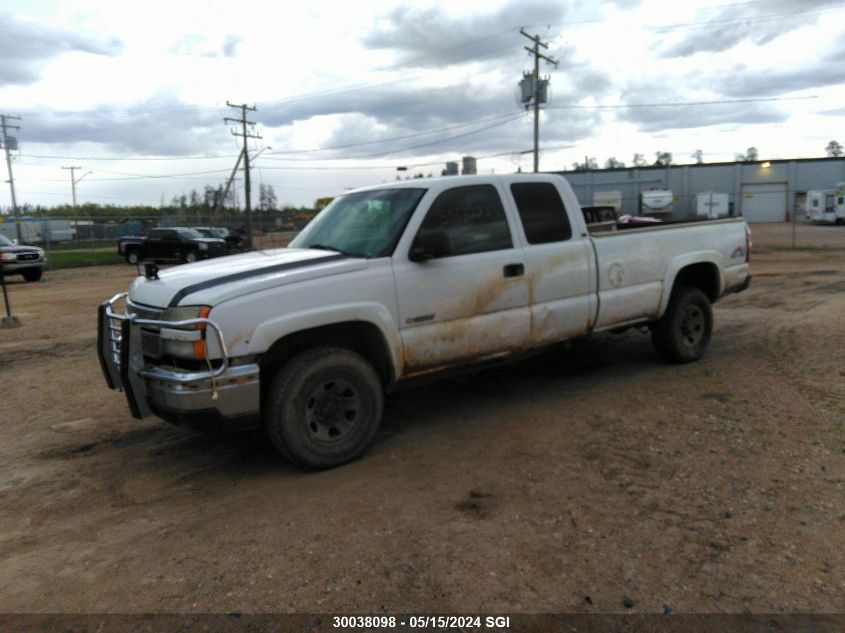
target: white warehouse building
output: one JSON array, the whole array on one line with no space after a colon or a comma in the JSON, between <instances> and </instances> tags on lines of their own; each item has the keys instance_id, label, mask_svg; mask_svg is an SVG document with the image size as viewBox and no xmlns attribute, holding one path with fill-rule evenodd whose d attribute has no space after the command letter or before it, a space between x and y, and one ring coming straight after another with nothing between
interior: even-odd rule
<instances>
[{"instance_id":1,"label":"white warehouse building","mask_svg":"<svg viewBox=\"0 0 845 633\"><path fill-rule=\"evenodd\" d=\"M671 190L673 198L672 209L665 219L680 220L696 218L696 197L699 193L710 192L728 194L730 215L743 215L749 222L768 222L803 221L807 191L830 189L845 181L845 158L815 158L741 162L711 163L555 172L567 179L582 205L597 205L608 199L621 199L621 213L639 214L641 193L651 190Z\"/></svg>"}]
</instances>

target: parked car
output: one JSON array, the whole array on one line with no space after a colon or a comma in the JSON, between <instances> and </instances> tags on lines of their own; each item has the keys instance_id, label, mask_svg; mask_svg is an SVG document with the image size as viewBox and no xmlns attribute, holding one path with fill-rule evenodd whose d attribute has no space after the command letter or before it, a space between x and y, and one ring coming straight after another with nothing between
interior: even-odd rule
<instances>
[{"instance_id":1,"label":"parked car","mask_svg":"<svg viewBox=\"0 0 845 633\"><path fill-rule=\"evenodd\" d=\"M120 237L117 244L118 253L124 257L128 264L137 264L142 261L163 262L175 262L190 263L199 260L226 254L226 243L224 239L215 237L211 238L205 237L194 229L182 227L161 227L152 229L146 237L138 237L126 236Z\"/></svg>"},{"instance_id":2,"label":"parked car","mask_svg":"<svg viewBox=\"0 0 845 633\"><path fill-rule=\"evenodd\" d=\"M235 230L231 230L225 227L192 227L205 237L218 238L224 239L229 250L234 251L243 251L246 244L246 237L241 231Z\"/></svg>"},{"instance_id":3,"label":"parked car","mask_svg":"<svg viewBox=\"0 0 845 633\"><path fill-rule=\"evenodd\" d=\"M385 392L400 383L458 367L513 358L548 345L604 331L649 327L656 354L670 363L697 361L707 350L713 327L711 305L725 295L748 288L750 236L744 219L653 224L591 234L574 193L564 178L554 175L518 174L506 176L465 176L396 182L344 193L327 206L288 247L230 256L225 263L207 262L137 278L128 290L100 305L98 354L107 384L123 390L132 413L137 418L153 414L174 423L197 426L262 424L281 455L310 468L332 467L359 457L375 436L381 420Z\"/></svg>"},{"instance_id":4,"label":"parked car","mask_svg":"<svg viewBox=\"0 0 845 633\"><path fill-rule=\"evenodd\" d=\"M0 264L4 275L19 274L28 282L34 282L42 279L43 271L47 264L47 260L42 249L34 246L20 245L0 234Z\"/></svg>"}]
</instances>

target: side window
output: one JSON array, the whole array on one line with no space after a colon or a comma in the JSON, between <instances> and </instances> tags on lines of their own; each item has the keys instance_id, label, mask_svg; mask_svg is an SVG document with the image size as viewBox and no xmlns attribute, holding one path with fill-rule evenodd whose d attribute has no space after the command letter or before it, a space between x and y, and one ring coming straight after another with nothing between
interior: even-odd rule
<instances>
[{"instance_id":1,"label":"side window","mask_svg":"<svg viewBox=\"0 0 845 633\"><path fill-rule=\"evenodd\" d=\"M569 219L556 187L551 183L537 183L515 183L511 185L511 191L514 197L524 229L528 244L541 244L569 240L572 235Z\"/></svg>"},{"instance_id":2,"label":"side window","mask_svg":"<svg viewBox=\"0 0 845 633\"><path fill-rule=\"evenodd\" d=\"M445 234L443 250L437 257L447 257L513 248L513 245L504 209L497 191L492 185L476 185L450 189L440 194L430 208L419 230L417 240L424 240L429 235L439 233L441 237Z\"/></svg>"},{"instance_id":3,"label":"side window","mask_svg":"<svg viewBox=\"0 0 845 633\"><path fill-rule=\"evenodd\" d=\"M159 229L151 229L148 235L149 238L157 239L161 239L166 232L166 231Z\"/></svg>"}]
</instances>

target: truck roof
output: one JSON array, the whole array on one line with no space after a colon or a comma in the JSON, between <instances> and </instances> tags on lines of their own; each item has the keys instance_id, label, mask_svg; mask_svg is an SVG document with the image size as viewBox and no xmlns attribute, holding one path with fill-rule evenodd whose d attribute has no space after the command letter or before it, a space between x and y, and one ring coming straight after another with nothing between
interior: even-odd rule
<instances>
[{"instance_id":1,"label":"truck roof","mask_svg":"<svg viewBox=\"0 0 845 633\"><path fill-rule=\"evenodd\" d=\"M376 190L392 188L444 188L444 185L455 186L465 186L475 184L489 183L493 181L503 183L539 181L547 182L555 178L562 178L561 174L551 173L514 173L512 174L462 175L419 178L383 183L354 189L339 195L361 191Z\"/></svg>"}]
</instances>

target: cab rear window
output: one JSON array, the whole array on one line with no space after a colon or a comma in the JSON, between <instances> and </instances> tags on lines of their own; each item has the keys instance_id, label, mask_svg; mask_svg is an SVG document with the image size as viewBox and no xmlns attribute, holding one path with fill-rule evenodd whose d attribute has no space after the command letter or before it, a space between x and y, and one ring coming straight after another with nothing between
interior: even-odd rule
<instances>
[{"instance_id":1,"label":"cab rear window","mask_svg":"<svg viewBox=\"0 0 845 633\"><path fill-rule=\"evenodd\" d=\"M572 234L571 228L566 211L556 187L551 183L535 182L537 183L515 183L511 185L511 191L515 200L528 244L541 244L569 240Z\"/></svg>"}]
</instances>

